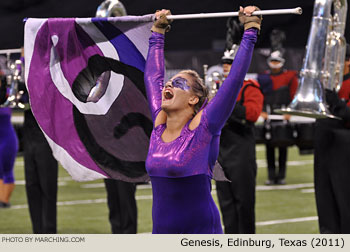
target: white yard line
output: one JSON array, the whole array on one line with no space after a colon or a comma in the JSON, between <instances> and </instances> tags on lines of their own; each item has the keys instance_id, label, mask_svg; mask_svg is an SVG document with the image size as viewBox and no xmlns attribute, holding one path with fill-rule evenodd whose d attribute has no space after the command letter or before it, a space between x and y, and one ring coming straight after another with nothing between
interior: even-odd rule
<instances>
[{"instance_id":1,"label":"white yard line","mask_svg":"<svg viewBox=\"0 0 350 252\"><path fill-rule=\"evenodd\" d=\"M287 163L287 167L292 166L296 166L307 165L312 164L313 166L314 161L312 160L302 160L300 161L288 161ZM258 159L256 160L258 168L266 168L267 166L267 161L264 159Z\"/></svg>"},{"instance_id":2,"label":"white yard line","mask_svg":"<svg viewBox=\"0 0 350 252\"><path fill-rule=\"evenodd\" d=\"M292 190L296 189L305 188L313 187L315 185L312 183L303 183L305 184L300 184L282 185L264 186L263 185L257 186L256 187L256 191L263 191L280 190Z\"/></svg>"},{"instance_id":3,"label":"white yard line","mask_svg":"<svg viewBox=\"0 0 350 252\"><path fill-rule=\"evenodd\" d=\"M57 206L68 206L77 205L94 204L107 203L107 200L104 198L100 198L102 199L84 200L67 201L63 201L57 202ZM136 200L150 200L152 199L152 195L139 195L141 196L136 196ZM24 205L13 205L7 210L11 210L28 208L28 205L26 204Z\"/></svg>"},{"instance_id":4,"label":"white yard line","mask_svg":"<svg viewBox=\"0 0 350 252\"><path fill-rule=\"evenodd\" d=\"M95 183L91 184L84 184L79 187L87 189L94 188L101 188L105 187L105 184L103 183Z\"/></svg>"},{"instance_id":5,"label":"white yard line","mask_svg":"<svg viewBox=\"0 0 350 252\"><path fill-rule=\"evenodd\" d=\"M15 166L19 166L24 167L24 160L16 160L15 162Z\"/></svg>"},{"instance_id":6,"label":"white yard line","mask_svg":"<svg viewBox=\"0 0 350 252\"><path fill-rule=\"evenodd\" d=\"M315 191L315 189L313 188L309 188L311 189L303 189L302 188L301 193L314 193Z\"/></svg>"},{"instance_id":7,"label":"white yard line","mask_svg":"<svg viewBox=\"0 0 350 252\"><path fill-rule=\"evenodd\" d=\"M276 220L266 221L258 222L257 221L256 226L263 226L272 225L288 223L304 222L307 221L314 221L318 220L318 217L316 216L313 216L309 217L303 217L299 218L285 219Z\"/></svg>"},{"instance_id":8,"label":"white yard line","mask_svg":"<svg viewBox=\"0 0 350 252\"><path fill-rule=\"evenodd\" d=\"M74 180L70 177L59 177L58 180L60 186L60 182L62 182L61 185L65 185L67 183L64 183L68 181L72 181ZM17 185L25 185L25 180L16 180L15 183Z\"/></svg>"},{"instance_id":9,"label":"white yard line","mask_svg":"<svg viewBox=\"0 0 350 252\"><path fill-rule=\"evenodd\" d=\"M58 181L73 181L72 177L68 176L66 177L60 177L59 176Z\"/></svg>"},{"instance_id":10,"label":"white yard line","mask_svg":"<svg viewBox=\"0 0 350 252\"><path fill-rule=\"evenodd\" d=\"M77 205L94 204L105 203L108 201L105 199L96 199L92 200L81 200L71 201L67 201L57 202L57 206L66 206Z\"/></svg>"},{"instance_id":11,"label":"white yard line","mask_svg":"<svg viewBox=\"0 0 350 252\"><path fill-rule=\"evenodd\" d=\"M266 149L267 148L263 145L256 145L256 152L265 151Z\"/></svg>"}]
</instances>

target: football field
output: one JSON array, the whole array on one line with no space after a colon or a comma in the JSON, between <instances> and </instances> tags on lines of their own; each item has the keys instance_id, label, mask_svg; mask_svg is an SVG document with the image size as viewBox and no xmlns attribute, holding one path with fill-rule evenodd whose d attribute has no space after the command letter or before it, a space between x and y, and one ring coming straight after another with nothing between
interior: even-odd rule
<instances>
[{"instance_id":1,"label":"football field","mask_svg":"<svg viewBox=\"0 0 350 252\"><path fill-rule=\"evenodd\" d=\"M297 147L289 147L288 154L286 185L276 186L265 186L264 182L267 177L267 171L265 157L265 145L257 145L257 162L258 166L256 196L256 231L260 234L284 234L319 233L314 193L313 174L313 155L300 155ZM59 174L58 207L57 226L59 234L107 234L111 233L108 219L108 211L104 184L102 180L87 182L79 182L73 181L66 171L60 166ZM32 233L24 185L24 166L23 157L19 156L16 160L15 167L16 187L11 198L12 207L8 209L0 209L0 234L28 234ZM138 185L136 195L138 211L138 233L150 233L152 229L151 209L152 205L152 190L150 184ZM217 203L217 199L214 182L212 195Z\"/></svg>"}]
</instances>

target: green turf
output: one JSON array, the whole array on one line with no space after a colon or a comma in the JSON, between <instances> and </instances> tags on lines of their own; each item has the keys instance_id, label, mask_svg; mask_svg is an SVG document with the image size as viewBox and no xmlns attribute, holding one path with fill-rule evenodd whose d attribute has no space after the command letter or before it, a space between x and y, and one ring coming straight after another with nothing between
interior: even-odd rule
<instances>
[{"instance_id":1,"label":"green turf","mask_svg":"<svg viewBox=\"0 0 350 252\"><path fill-rule=\"evenodd\" d=\"M263 145L257 145L257 157L259 166L257 177L256 210L257 233L264 233L268 234L279 233L283 234L292 233L317 233L319 232L316 220L267 225L262 225L267 221L282 220L317 216L316 212L314 192L305 192L304 189L312 189L313 177L313 155L304 155L300 156L297 148L293 147L288 150L288 161L298 161L302 163L287 166L287 185L302 184L310 184L304 188L284 190L260 190L266 179L267 169L264 165L265 161L265 150ZM58 233L65 233L106 234L110 233L110 228L108 220L108 210L106 202L106 194L102 179L90 182L77 182L73 181L65 170L61 166L59 171L58 212ZM18 157L16 160L15 172L17 183L15 190L11 198L11 203L13 207L9 209L0 209L0 233L17 233L21 234L28 233L32 233L28 210L24 184L23 185L24 175L23 157ZM151 211L152 200L146 197L152 194L151 189L138 189L136 194L138 199L137 203L138 209L138 233L150 233L152 228ZM76 202L83 200L99 200L99 202L87 204ZM91 188L83 188L91 183L101 187ZM214 198L217 203L217 199L214 190ZM64 204L70 203L70 205L61 205Z\"/></svg>"}]
</instances>

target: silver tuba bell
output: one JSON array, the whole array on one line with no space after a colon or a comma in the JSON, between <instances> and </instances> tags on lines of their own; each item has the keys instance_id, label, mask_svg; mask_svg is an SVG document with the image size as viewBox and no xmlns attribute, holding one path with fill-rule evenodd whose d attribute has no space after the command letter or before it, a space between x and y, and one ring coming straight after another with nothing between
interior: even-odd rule
<instances>
[{"instance_id":1,"label":"silver tuba bell","mask_svg":"<svg viewBox=\"0 0 350 252\"><path fill-rule=\"evenodd\" d=\"M204 79L205 83L208 88L209 92L209 97L212 98L215 96L224 79L223 70L221 65L215 65L208 68L208 66L206 65L204 65L204 72L205 74Z\"/></svg>"},{"instance_id":2,"label":"silver tuba bell","mask_svg":"<svg viewBox=\"0 0 350 252\"><path fill-rule=\"evenodd\" d=\"M294 98L287 108L279 110L275 110L275 112L317 118L337 118L329 112L325 99L324 88L339 90L342 81L346 43L344 36L345 25L347 9L347 0L315 0L312 21L305 53L303 66L300 73L300 79L298 88ZM330 13L333 4L333 17Z\"/></svg>"},{"instance_id":3,"label":"silver tuba bell","mask_svg":"<svg viewBox=\"0 0 350 252\"><path fill-rule=\"evenodd\" d=\"M3 107L7 107L20 109L24 109L26 107L25 106L20 100L24 92L19 90L19 82L23 81L24 80L23 75L23 71L24 67L22 61L18 59L16 60L10 60L10 54L12 53L7 53L7 68L6 81L5 85L7 86L7 100L0 106Z\"/></svg>"},{"instance_id":4,"label":"silver tuba bell","mask_svg":"<svg viewBox=\"0 0 350 252\"><path fill-rule=\"evenodd\" d=\"M112 17L123 16L128 15L124 6L120 1L116 0L106 0L100 4L97 9L96 13L96 17Z\"/></svg>"}]
</instances>

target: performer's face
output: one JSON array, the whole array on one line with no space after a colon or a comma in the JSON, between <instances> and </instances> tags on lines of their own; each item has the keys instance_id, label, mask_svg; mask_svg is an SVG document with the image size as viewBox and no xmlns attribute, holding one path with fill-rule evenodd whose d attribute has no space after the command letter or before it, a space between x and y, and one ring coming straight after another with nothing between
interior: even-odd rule
<instances>
[{"instance_id":1,"label":"performer's face","mask_svg":"<svg viewBox=\"0 0 350 252\"><path fill-rule=\"evenodd\" d=\"M276 73L278 73L282 68L283 67L283 63L280 61L276 60L273 60L269 61L269 66L271 70L271 72Z\"/></svg>"},{"instance_id":2,"label":"performer's face","mask_svg":"<svg viewBox=\"0 0 350 252\"><path fill-rule=\"evenodd\" d=\"M281 62L277 60L272 60L269 62L273 65L275 65L275 66L280 64Z\"/></svg>"},{"instance_id":3,"label":"performer's face","mask_svg":"<svg viewBox=\"0 0 350 252\"><path fill-rule=\"evenodd\" d=\"M179 110L191 106L192 102L191 102L194 97L197 97L193 93L191 87L191 81L189 75L181 73L176 75L167 82L164 87L162 93L162 109L166 111L169 110Z\"/></svg>"},{"instance_id":4,"label":"performer's face","mask_svg":"<svg viewBox=\"0 0 350 252\"><path fill-rule=\"evenodd\" d=\"M229 73L232 65L231 64L227 64L225 63L221 66L223 66L223 72L225 77L227 77L227 76Z\"/></svg>"}]
</instances>

